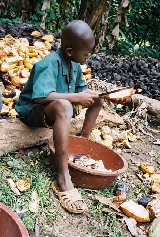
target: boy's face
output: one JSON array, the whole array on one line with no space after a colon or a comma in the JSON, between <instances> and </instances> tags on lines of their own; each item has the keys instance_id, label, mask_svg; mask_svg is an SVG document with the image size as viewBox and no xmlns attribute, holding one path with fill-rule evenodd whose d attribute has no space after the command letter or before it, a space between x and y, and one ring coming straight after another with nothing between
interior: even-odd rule
<instances>
[{"instance_id":1,"label":"boy's face","mask_svg":"<svg viewBox=\"0 0 160 237\"><path fill-rule=\"evenodd\" d=\"M81 46L79 48L77 47L72 48L72 53L70 59L75 62L77 63L81 63L81 64L85 62L88 59L95 44L95 40L93 39L91 39L86 42L87 43L81 44Z\"/></svg>"}]
</instances>

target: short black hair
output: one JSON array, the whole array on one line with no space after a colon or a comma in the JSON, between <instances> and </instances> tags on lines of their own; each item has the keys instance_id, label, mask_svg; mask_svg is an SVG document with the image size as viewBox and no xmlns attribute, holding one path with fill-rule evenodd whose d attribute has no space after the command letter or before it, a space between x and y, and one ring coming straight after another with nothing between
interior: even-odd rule
<instances>
[{"instance_id":1,"label":"short black hair","mask_svg":"<svg viewBox=\"0 0 160 237\"><path fill-rule=\"evenodd\" d=\"M94 38L94 35L91 28L90 27L87 23L81 20L76 20L72 21L66 25L62 32L61 40L62 42L62 47L72 47L76 45L77 44L81 44L81 42L82 42L89 39Z\"/></svg>"}]
</instances>

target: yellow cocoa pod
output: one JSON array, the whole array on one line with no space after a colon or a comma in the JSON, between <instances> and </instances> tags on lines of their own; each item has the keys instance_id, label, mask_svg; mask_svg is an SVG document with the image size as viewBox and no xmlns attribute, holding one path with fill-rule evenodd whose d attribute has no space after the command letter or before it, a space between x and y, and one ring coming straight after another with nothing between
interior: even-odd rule
<instances>
[{"instance_id":1,"label":"yellow cocoa pod","mask_svg":"<svg viewBox=\"0 0 160 237\"><path fill-rule=\"evenodd\" d=\"M54 36L50 34L48 35L44 35L41 39L49 42L53 42L54 40Z\"/></svg>"},{"instance_id":2,"label":"yellow cocoa pod","mask_svg":"<svg viewBox=\"0 0 160 237\"><path fill-rule=\"evenodd\" d=\"M40 38L41 34L39 31L34 31L31 33L31 37L32 36L36 38Z\"/></svg>"},{"instance_id":3,"label":"yellow cocoa pod","mask_svg":"<svg viewBox=\"0 0 160 237\"><path fill-rule=\"evenodd\" d=\"M38 55L38 53L36 52L33 52L26 54L30 57L37 57Z\"/></svg>"},{"instance_id":4,"label":"yellow cocoa pod","mask_svg":"<svg viewBox=\"0 0 160 237\"><path fill-rule=\"evenodd\" d=\"M1 64L0 71L4 72L8 72L11 68L12 69L16 67L16 64L9 65L11 64L4 62Z\"/></svg>"},{"instance_id":5,"label":"yellow cocoa pod","mask_svg":"<svg viewBox=\"0 0 160 237\"><path fill-rule=\"evenodd\" d=\"M155 183L160 184L160 173L152 173L154 174L150 174L152 175L150 176L152 181Z\"/></svg>"},{"instance_id":6,"label":"yellow cocoa pod","mask_svg":"<svg viewBox=\"0 0 160 237\"><path fill-rule=\"evenodd\" d=\"M11 82L14 86L19 87L21 87L20 78L18 76L15 76L11 77Z\"/></svg>"},{"instance_id":7,"label":"yellow cocoa pod","mask_svg":"<svg viewBox=\"0 0 160 237\"><path fill-rule=\"evenodd\" d=\"M33 46L27 46L28 51L30 52L34 52L35 51L35 47Z\"/></svg>"},{"instance_id":8,"label":"yellow cocoa pod","mask_svg":"<svg viewBox=\"0 0 160 237\"><path fill-rule=\"evenodd\" d=\"M160 195L160 185L156 183L153 183L152 187L150 188L152 188L152 192L155 193L159 193Z\"/></svg>"},{"instance_id":9,"label":"yellow cocoa pod","mask_svg":"<svg viewBox=\"0 0 160 237\"><path fill-rule=\"evenodd\" d=\"M0 51L0 58L6 57L7 55L8 54L4 51Z\"/></svg>"},{"instance_id":10,"label":"yellow cocoa pod","mask_svg":"<svg viewBox=\"0 0 160 237\"><path fill-rule=\"evenodd\" d=\"M8 114L9 110L9 107L7 105L3 104L2 104L2 108L0 112L0 115L4 115Z\"/></svg>"},{"instance_id":11,"label":"yellow cocoa pod","mask_svg":"<svg viewBox=\"0 0 160 237\"><path fill-rule=\"evenodd\" d=\"M134 219L138 222L148 222L150 221L149 214L148 210L147 210L141 205L139 205L131 200L130 200L123 202L120 206L121 210L129 217L135 218Z\"/></svg>"},{"instance_id":12,"label":"yellow cocoa pod","mask_svg":"<svg viewBox=\"0 0 160 237\"><path fill-rule=\"evenodd\" d=\"M32 69L33 65L25 59L24 60L24 66L30 70Z\"/></svg>"},{"instance_id":13,"label":"yellow cocoa pod","mask_svg":"<svg viewBox=\"0 0 160 237\"><path fill-rule=\"evenodd\" d=\"M16 117L18 114L15 109L11 109L11 111L10 109L8 113L9 117L16 118Z\"/></svg>"},{"instance_id":14,"label":"yellow cocoa pod","mask_svg":"<svg viewBox=\"0 0 160 237\"><path fill-rule=\"evenodd\" d=\"M140 162L140 167L143 172L146 173L150 174L154 173L154 167L152 165L148 164L149 165L141 163Z\"/></svg>"}]
</instances>

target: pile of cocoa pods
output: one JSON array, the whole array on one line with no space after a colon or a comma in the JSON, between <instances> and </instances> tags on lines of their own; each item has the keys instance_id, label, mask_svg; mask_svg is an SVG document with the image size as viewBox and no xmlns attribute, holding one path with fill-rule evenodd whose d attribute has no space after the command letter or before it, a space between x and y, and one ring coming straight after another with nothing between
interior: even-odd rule
<instances>
[{"instance_id":1,"label":"pile of cocoa pods","mask_svg":"<svg viewBox=\"0 0 160 237\"><path fill-rule=\"evenodd\" d=\"M102 54L92 54L90 58L86 61L87 66L91 68L92 78L98 78L109 83L115 84L118 86L126 86L124 87L130 86L136 89L136 93L140 93L153 99L160 100L160 62L158 59L150 58L147 59L117 56L113 56Z\"/></svg>"}]
</instances>

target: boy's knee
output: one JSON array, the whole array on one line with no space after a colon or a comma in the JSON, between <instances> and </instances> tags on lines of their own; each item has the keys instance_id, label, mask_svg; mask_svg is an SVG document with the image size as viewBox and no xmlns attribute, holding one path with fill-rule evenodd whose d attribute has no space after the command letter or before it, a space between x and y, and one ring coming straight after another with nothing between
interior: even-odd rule
<instances>
[{"instance_id":1,"label":"boy's knee","mask_svg":"<svg viewBox=\"0 0 160 237\"><path fill-rule=\"evenodd\" d=\"M96 100L95 98L95 102L94 105L102 108L103 106L103 102L101 98L97 98Z\"/></svg>"},{"instance_id":2,"label":"boy's knee","mask_svg":"<svg viewBox=\"0 0 160 237\"><path fill-rule=\"evenodd\" d=\"M61 100L57 100L56 103L57 111L59 114L59 115L67 117L70 117L71 118L73 114L73 107L71 103L67 100L63 99L59 99Z\"/></svg>"}]
</instances>

